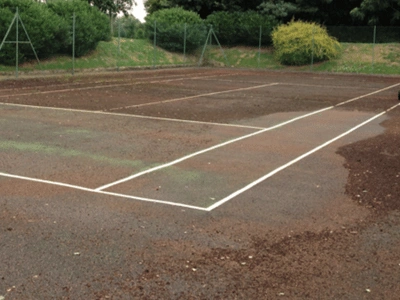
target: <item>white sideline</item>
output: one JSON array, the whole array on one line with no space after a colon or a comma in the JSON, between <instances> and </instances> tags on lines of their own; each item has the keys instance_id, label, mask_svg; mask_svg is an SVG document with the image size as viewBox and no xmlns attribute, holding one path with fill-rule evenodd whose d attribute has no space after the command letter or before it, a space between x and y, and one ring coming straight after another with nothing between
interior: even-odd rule
<instances>
[{"instance_id":1,"label":"white sideline","mask_svg":"<svg viewBox=\"0 0 400 300\"><path fill-rule=\"evenodd\" d=\"M343 137L351 133L361 127L367 124L383 115L399 106L400 106L400 103L379 114L374 116L360 124L330 140L321 145L316 147L308 152L287 163L263 176L239 190L233 193L212 205L207 208L207 211L211 211L232 199L245 192L258 184L264 181L268 178L285 169L301 160L314 153L334 142Z\"/></svg>"},{"instance_id":2,"label":"white sideline","mask_svg":"<svg viewBox=\"0 0 400 300\"><path fill-rule=\"evenodd\" d=\"M47 184L56 186L69 188L97 194L106 195L125 198L147 202L162 204L173 206L186 208L204 211L208 210L206 208L189 205L178 203L167 201L138 197L124 194L114 193L103 191L97 191L93 189L83 187L64 183L58 182L39 179L30 177L14 175L12 174L0 172L0 176L10 178L28 181Z\"/></svg>"}]
</instances>

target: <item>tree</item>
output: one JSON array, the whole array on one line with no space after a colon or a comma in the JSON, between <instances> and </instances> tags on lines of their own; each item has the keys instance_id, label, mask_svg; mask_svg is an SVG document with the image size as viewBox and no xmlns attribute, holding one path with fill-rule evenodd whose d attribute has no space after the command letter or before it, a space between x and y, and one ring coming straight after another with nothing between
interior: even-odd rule
<instances>
[{"instance_id":1,"label":"tree","mask_svg":"<svg viewBox=\"0 0 400 300\"><path fill-rule=\"evenodd\" d=\"M352 17L356 20L363 21L367 21L369 25L400 25L400 0L363 0L359 6L352 9L350 13Z\"/></svg>"},{"instance_id":2,"label":"tree","mask_svg":"<svg viewBox=\"0 0 400 300\"><path fill-rule=\"evenodd\" d=\"M166 9L174 7L172 3L168 0L146 0L144 4L146 10L148 14L151 14L157 11L162 9Z\"/></svg>"},{"instance_id":3,"label":"tree","mask_svg":"<svg viewBox=\"0 0 400 300\"><path fill-rule=\"evenodd\" d=\"M352 24L353 20L350 15L350 11L356 6L360 4L362 0L337 1L331 0L264 0L262 4L257 9L262 13L271 16L282 22L286 22L292 19L316 22L325 25L348 25Z\"/></svg>"},{"instance_id":4,"label":"tree","mask_svg":"<svg viewBox=\"0 0 400 300\"><path fill-rule=\"evenodd\" d=\"M193 11L199 14L201 18L205 19L209 15L214 12L221 11L225 11L230 12L241 11L254 10L264 1L260 0L221 0L217 1L211 0L148 0L145 4L146 9L149 14L158 10L166 8L180 7L186 10Z\"/></svg>"},{"instance_id":5,"label":"tree","mask_svg":"<svg viewBox=\"0 0 400 300\"><path fill-rule=\"evenodd\" d=\"M298 10L298 6L296 4L289 2L281 0L277 0L279 1L265 1L258 6L258 10L263 14L271 17L277 20L281 21L290 20L293 16Z\"/></svg>"},{"instance_id":6,"label":"tree","mask_svg":"<svg viewBox=\"0 0 400 300\"><path fill-rule=\"evenodd\" d=\"M136 5L136 2L133 0L88 0L88 3L99 8L102 12L106 13L109 15L115 15L119 13L123 13L124 15L128 15L128 11L132 8L133 5Z\"/></svg>"}]
</instances>

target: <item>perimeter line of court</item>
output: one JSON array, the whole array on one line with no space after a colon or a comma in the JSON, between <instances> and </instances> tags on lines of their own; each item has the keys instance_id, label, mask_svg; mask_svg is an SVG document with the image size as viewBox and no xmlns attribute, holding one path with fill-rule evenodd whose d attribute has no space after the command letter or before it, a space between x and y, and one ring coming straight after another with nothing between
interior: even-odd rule
<instances>
[{"instance_id":1,"label":"perimeter line of court","mask_svg":"<svg viewBox=\"0 0 400 300\"><path fill-rule=\"evenodd\" d=\"M56 86L58 87L75 85L76 86L87 84L95 84L119 82L121 83L124 82L128 82L125 80L121 80L115 79L113 80L107 80L101 81L99 80L91 82L77 82L63 83L51 85L51 87ZM164 78L177 77L184 76L181 74L175 74L173 75L169 75L168 77L164 75L163 76L145 77L132 78L128 81L134 83L135 83L134 80L157 79ZM35 88L49 87L49 85L37 85L33 87L26 87L12 88L0 89L1 92L8 91L12 91L17 89L20 90L25 90ZM205 72L201 73L197 73L187 74L188 75L197 75L208 74Z\"/></svg>"},{"instance_id":2,"label":"perimeter line of court","mask_svg":"<svg viewBox=\"0 0 400 300\"><path fill-rule=\"evenodd\" d=\"M125 178L120 179L111 183L96 188L96 190L100 191L111 187L128 181L146 174L171 166L204 153L220 148L225 146L254 136L286 125L296 121L325 111L350 102L355 101L360 99L395 87L400 85L400 83L396 84L376 91L360 96L347 100L336 105L324 108L289 120L278 124L271 127L260 130L250 134L245 135L211 147L204 149L180 158L165 164L160 165L156 167L134 174Z\"/></svg>"},{"instance_id":3,"label":"perimeter line of court","mask_svg":"<svg viewBox=\"0 0 400 300\"><path fill-rule=\"evenodd\" d=\"M10 178L28 181L39 183L47 184L55 186L63 187L92 193L112 196L130 199L146 202L148 202L168 205L204 211L207 211L207 209L203 207L199 207L195 206L178 203L167 201L152 199L134 196L123 194L109 192L103 191L97 191L93 189L87 188L80 186L74 185L58 182L40 179L30 177L15 175L7 173L0 172L0 176Z\"/></svg>"},{"instance_id":4,"label":"perimeter line of court","mask_svg":"<svg viewBox=\"0 0 400 300\"><path fill-rule=\"evenodd\" d=\"M167 201L145 198L122 194L96 190L74 185L51 181L44 180L28 177L9 174L0 172L0 176L17 179L35 182L48 184L56 186L65 187L88 192L105 195L119 197L153 203L162 204L191 209L209 212L219 207L230 200L250 189L256 185L264 181L268 178L285 169L306 157L316 152L341 138L351 133L359 128L380 117L386 113L400 106L400 103L396 105L354 127L334 138L317 147L282 166L278 168L230 195L210 206L206 208Z\"/></svg>"},{"instance_id":5,"label":"perimeter line of court","mask_svg":"<svg viewBox=\"0 0 400 300\"><path fill-rule=\"evenodd\" d=\"M217 126L226 127L231 127L253 129L259 130L265 127L261 127L245 125L236 124L222 123L211 122L190 120L178 119L149 116L119 113L106 112L102 111L95 111L75 109L63 108L54 107L38 106L22 104L18 104L10 103L0 102L0 105L7 106L27 108L46 110L62 111L78 113L96 114L123 117L142 119L157 120L162 121L183 123L187 123L196 124Z\"/></svg>"},{"instance_id":6,"label":"perimeter line of court","mask_svg":"<svg viewBox=\"0 0 400 300\"><path fill-rule=\"evenodd\" d=\"M383 112L379 114L374 116L358 125L354 127L334 138L320 145L287 163L263 176L239 190L210 206L205 210L211 211L227 202L232 199L252 188L258 184L264 181L270 177L294 164L327 146L358 129L363 126L369 123L385 114L399 106L400 106L400 103L399 103Z\"/></svg>"},{"instance_id":7,"label":"perimeter line of court","mask_svg":"<svg viewBox=\"0 0 400 300\"><path fill-rule=\"evenodd\" d=\"M78 91L94 89L98 89L116 87L126 86L133 85L137 85L147 83L156 83L169 82L183 80L190 80L206 78L212 78L214 77L235 75L237 73L234 73L230 74L222 74L205 76L185 77L170 79L161 80L143 81L137 82L131 83L133 82L125 83L94 86L77 88L46 91L42 91L31 93L25 93L8 95L4 95L0 96L0 98L14 97L23 96L37 95L44 94L61 93Z\"/></svg>"}]
</instances>

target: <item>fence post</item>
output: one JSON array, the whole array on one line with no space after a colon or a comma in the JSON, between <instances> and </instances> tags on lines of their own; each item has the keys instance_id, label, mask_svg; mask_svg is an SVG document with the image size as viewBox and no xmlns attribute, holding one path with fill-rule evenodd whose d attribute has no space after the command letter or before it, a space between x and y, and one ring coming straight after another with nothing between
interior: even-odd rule
<instances>
[{"instance_id":1,"label":"fence post","mask_svg":"<svg viewBox=\"0 0 400 300\"><path fill-rule=\"evenodd\" d=\"M73 16L73 26L72 30L73 32L72 49L72 75L74 75L75 67L75 30L76 16L74 11Z\"/></svg>"},{"instance_id":2,"label":"fence post","mask_svg":"<svg viewBox=\"0 0 400 300\"><path fill-rule=\"evenodd\" d=\"M157 37L157 23L155 20L154 25L154 38L153 45L154 49L153 52L154 50L153 57L153 68L155 68L157 51L156 49Z\"/></svg>"},{"instance_id":3,"label":"fence post","mask_svg":"<svg viewBox=\"0 0 400 300\"><path fill-rule=\"evenodd\" d=\"M184 64L186 61L186 47L187 31L187 25L185 22L184 27Z\"/></svg>"},{"instance_id":4,"label":"fence post","mask_svg":"<svg viewBox=\"0 0 400 300\"><path fill-rule=\"evenodd\" d=\"M17 6L16 11L17 18L16 27L16 78L18 78L18 60L19 44L19 29L18 25L19 21L19 10Z\"/></svg>"},{"instance_id":5,"label":"fence post","mask_svg":"<svg viewBox=\"0 0 400 300\"><path fill-rule=\"evenodd\" d=\"M312 35L312 46L311 61L311 71L313 70L314 56L314 51L315 39L314 35L315 31L315 26L313 26Z\"/></svg>"},{"instance_id":6,"label":"fence post","mask_svg":"<svg viewBox=\"0 0 400 300\"><path fill-rule=\"evenodd\" d=\"M371 71L373 75L374 73L374 66L375 56L374 51L376 40L376 25L374 25L373 38L372 53L372 67Z\"/></svg>"},{"instance_id":7,"label":"fence post","mask_svg":"<svg viewBox=\"0 0 400 300\"><path fill-rule=\"evenodd\" d=\"M257 65L259 69L260 67L260 57L261 53L262 37L262 27L260 24L260 29L259 42L259 46L258 59L258 63Z\"/></svg>"},{"instance_id":8,"label":"fence post","mask_svg":"<svg viewBox=\"0 0 400 300\"><path fill-rule=\"evenodd\" d=\"M118 48L117 65L117 69L118 73L120 69L119 67L120 55L121 50L120 41L120 37L121 29L120 22L120 18L118 18Z\"/></svg>"}]
</instances>

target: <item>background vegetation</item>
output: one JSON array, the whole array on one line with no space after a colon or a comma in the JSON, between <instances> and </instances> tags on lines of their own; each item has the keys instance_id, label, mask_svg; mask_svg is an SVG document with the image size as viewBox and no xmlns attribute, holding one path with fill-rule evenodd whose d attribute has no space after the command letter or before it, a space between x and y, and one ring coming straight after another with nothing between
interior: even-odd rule
<instances>
[{"instance_id":1,"label":"background vegetation","mask_svg":"<svg viewBox=\"0 0 400 300\"><path fill-rule=\"evenodd\" d=\"M102 13L96 8L81 0L48 0L47 4L30 0L2 0L0 3L0 36L3 40L10 26L18 8L21 19L40 59L46 58L59 53L72 53L72 16L75 11L76 18L76 56L82 56L95 49L99 41L105 41L110 39L109 21L106 15ZM0 64L10 65L15 63L16 56L15 51L15 44L8 43L3 46L0 52ZM21 62L34 58L34 53L29 44L21 44L19 48L18 59ZM7 41L16 41L16 22L14 22ZM19 40L27 41L27 37L21 25L19 23Z\"/></svg>"},{"instance_id":2,"label":"background vegetation","mask_svg":"<svg viewBox=\"0 0 400 300\"><path fill-rule=\"evenodd\" d=\"M400 56L391 52L381 61L377 59L376 49L394 49L400 41L400 23L400 0L356 0L346 1L324 0L149 0L144 3L149 14L144 25L128 13L135 3L135 0L0 0L0 39L4 36L15 13L17 7L40 59L45 61L43 68L57 68L53 61L65 61L66 67L70 64L72 52L72 13L76 14L75 56L83 58L77 60L77 66L108 67L147 65L153 66L168 63L196 63L202 53L205 63L220 65L253 66L262 67L268 65L279 68L284 64L295 65L310 65L310 54L315 63L324 62L314 66L316 70L321 66L347 71L340 61L338 44L330 37L335 37L342 44L342 57L350 54L349 49L360 51L371 48L372 57L367 63L353 64L354 59L347 62L348 69L361 70L365 72L375 72L389 61L391 66L396 66ZM15 65L15 44L6 43L0 51L0 66ZM34 56L29 45L19 44L18 60L27 67ZM213 48L214 43L213 39L209 40L210 45L203 49L210 27L214 30L218 39L224 47L224 51ZM15 24L10 31L9 41L15 40ZM287 30L278 39L278 28ZM124 38L120 41L115 39L110 42L111 36ZM356 42L360 42L359 47L351 46ZM21 39L25 38L24 33L20 30ZM234 61L228 64L226 57ZM370 25L385 25L375 28ZM297 25L306 27L298 29ZM271 40L275 36L274 44ZM290 52L286 49L296 50Z\"/></svg>"}]
</instances>

